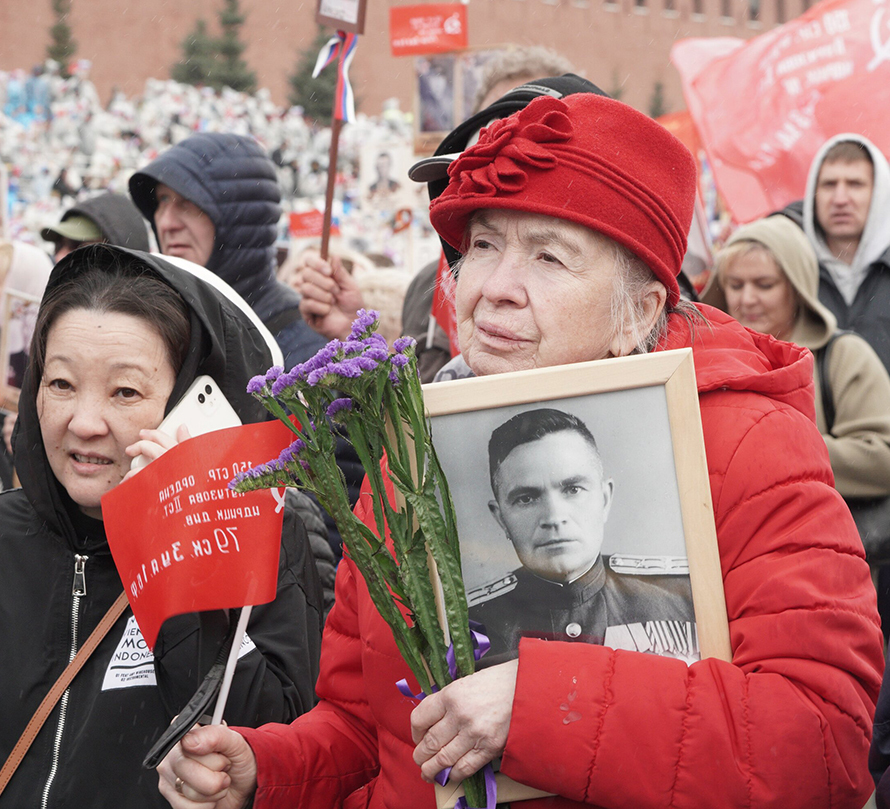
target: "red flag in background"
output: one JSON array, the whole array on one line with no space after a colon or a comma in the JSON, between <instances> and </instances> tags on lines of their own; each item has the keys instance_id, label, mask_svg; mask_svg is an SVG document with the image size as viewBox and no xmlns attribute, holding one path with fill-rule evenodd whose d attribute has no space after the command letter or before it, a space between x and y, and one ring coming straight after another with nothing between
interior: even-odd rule
<instances>
[{"instance_id":1,"label":"red flag in background","mask_svg":"<svg viewBox=\"0 0 890 809\"><path fill-rule=\"evenodd\" d=\"M747 42L732 39L684 40L675 45L670 56L681 74L686 100L712 166L716 184L736 220L746 222L769 213L804 195L809 164L823 142L837 133L854 132L869 138L886 154L890 153L890 11L887 0L824 0L802 16Z\"/></svg>"},{"instance_id":2,"label":"red flag in background","mask_svg":"<svg viewBox=\"0 0 890 809\"><path fill-rule=\"evenodd\" d=\"M322 211L316 210L301 212L291 212L289 215L289 235L293 238L310 238L322 235L323 219L324 215ZM331 227L331 235L339 235L340 231L337 221L333 221Z\"/></svg>"},{"instance_id":3,"label":"red flag in background","mask_svg":"<svg viewBox=\"0 0 890 809\"><path fill-rule=\"evenodd\" d=\"M390 8L390 31L391 51L393 56L420 55L450 51L466 48L468 43L467 24L467 6L461 2L452 4L431 4L408 6L394 6Z\"/></svg>"},{"instance_id":4,"label":"red flag in background","mask_svg":"<svg viewBox=\"0 0 890 809\"><path fill-rule=\"evenodd\" d=\"M269 603L276 595L283 512L282 499L276 491L258 491L241 495L230 491L226 485L238 472L276 457L293 439L291 431L277 421L216 431L192 438L173 448L102 498L102 512L109 545L136 620L149 647L153 648L163 621L177 614Z\"/></svg>"},{"instance_id":5,"label":"red flag in background","mask_svg":"<svg viewBox=\"0 0 890 809\"><path fill-rule=\"evenodd\" d=\"M456 283L444 252L441 252L436 277L436 281L431 312L435 320L448 336L452 357L457 356L460 352L458 340L455 305L455 291Z\"/></svg>"}]
</instances>

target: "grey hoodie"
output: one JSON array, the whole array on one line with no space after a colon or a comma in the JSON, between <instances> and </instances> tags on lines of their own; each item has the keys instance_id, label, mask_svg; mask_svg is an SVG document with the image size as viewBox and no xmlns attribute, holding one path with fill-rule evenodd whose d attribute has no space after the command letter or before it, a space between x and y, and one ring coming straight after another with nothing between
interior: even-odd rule
<instances>
[{"instance_id":1,"label":"grey hoodie","mask_svg":"<svg viewBox=\"0 0 890 809\"><path fill-rule=\"evenodd\" d=\"M890 166L882 153L867 139L854 133L843 133L830 138L821 148L811 164L803 209L803 225L805 233L815 248L820 265L827 269L848 305L852 303L861 284L867 274L870 265L878 259L890 245ZM826 152L837 143L847 141L859 143L869 152L874 168L874 184L868 218L856 253L851 263L847 264L835 258L827 246L822 228L816 223L815 204L815 191L818 177Z\"/></svg>"}]
</instances>

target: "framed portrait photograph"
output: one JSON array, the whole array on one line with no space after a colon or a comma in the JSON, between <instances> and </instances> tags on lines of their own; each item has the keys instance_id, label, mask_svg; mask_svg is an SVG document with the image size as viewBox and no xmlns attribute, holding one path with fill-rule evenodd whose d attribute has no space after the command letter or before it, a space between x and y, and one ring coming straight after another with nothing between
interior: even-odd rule
<instances>
[{"instance_id":1,"label":"framed portrait photograph","mask_svg":"<svg viewBox=\"0 0 890 809\"><path fill-rule=\"evenodd\" d=\"M431 155L443 138L456 126L475 112L476 96L485 66L496 54L497 49L468 49L468 50L431 56L415 56L415 151L420 155Z\"/></svg>"},{"instance_id":2,"label":"framed portrait photograph","mask_svg":"<svg viewBox=\"0 0 890 809\"><path fill-rule=\"evenodd\" d=\"M29 348L34 331L41 298L12 290L8 290L3 293L2 300L3 322L0 338L0 351L2 355L2 382L0 386L0 405L4 410L16 412L28 358Z\"/></svg>"},{"instance_id":3,"label":"framed portrait photograph","mask_svg":"<svg viewBox=\"0 0 890 809\"><path fill-rule=\"evenodd\" d=\"M316 15L316 19L319 24L334 27L335 29L357 34L363 34L364 28L367 0L319 0Z\"/></svg>"},{"instance_id":4,"label":"framed portrait photograph","mask_svg":"<svg viewBox=\"0 0 890 809\"><path fill-rule=\"evenodd\" d=\"M595 644L682 659L688 664L709 656L731 661L728 625L691 348L425 385L424 402L430 414L433 440L454 501L470 619L481 624L492 645L480 668L516 657L521 637ZM499 776L499 800L518 800L542 795ZM448 786L439 790L440 807L451 806L461 793Z\"/></svg>"},{"instance_id":5,"label":"framed portrait photograph","mask_svg":"<svg viewBox=\"0 0 890 809\"><path fill-rule=\"evenodd\" d=\"M373 210L394 211L403 208L414 208L419 185L408 180L408 170L415 160L410 144L402 142L380 142L364 144L360 151L360 163L359 180L362 204Z\"/></svg>"}]
</instances>

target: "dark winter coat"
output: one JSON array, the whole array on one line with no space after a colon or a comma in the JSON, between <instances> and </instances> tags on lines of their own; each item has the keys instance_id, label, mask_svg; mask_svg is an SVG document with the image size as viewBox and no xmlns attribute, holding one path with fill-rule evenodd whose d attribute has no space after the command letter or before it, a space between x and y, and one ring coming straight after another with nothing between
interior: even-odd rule
<instances>
[{"instance_id":1,"label":"dark winter coat","mask_svg":"<svg viewBox=\"0 0 890 809\"><path fill-rule=\"evenodd\" d=\"M0 800L0 807L49 806L134 807L168 806L157 791L157 775L140 767L148 748L193 694L218 650L229 619L223 611L179 616L164 623L152 657L128 608L102 641L48 719ZM28 380L22 392L15 444L16 467L23 487L0 495L0 648L0 757L5 759L40 702L69 660L123 589L108 548L102 522L83 515L52 474L42 442L35 393ZM241 655L229 699L225 719L253 724L291 720L314 705L322 620L322 592L305 527L294 508L286 509L276 601L254 609L247 633L254 646ZM244 390L249 376L270 362L270 350L253 321L222 292L161 258L96 244L73 253L56 266L47 289L87 264L102 266L123 258L146 266L179 292L190 309L191 343L167 406L168 411L198 374L212 375L244 422L263 419L262 407ZM83 560L82 592L73 592L77 557Z\"/></svg>"},{"instance_id":2,"label":"dark winter coat","mask_svg":"<svg viewBox=\"0 0 890 809\"><path fill-rule=\"evenodd\" d=\"M258 144L248 137L231 134L204 133L189 137L166 151L130 179L129 188L134 201L155 231L154 216L157 205L155 190L158 183L162 183L199 207L211 220L215 229L215 245L206 267L232 286L248 303L276 337L288 368L310 357L326 343L325 339L311 330L299 314L299 295L275 278L275 245L278 223L281 215L280 194L275 166Z\"/></svg>"}]
</instances>

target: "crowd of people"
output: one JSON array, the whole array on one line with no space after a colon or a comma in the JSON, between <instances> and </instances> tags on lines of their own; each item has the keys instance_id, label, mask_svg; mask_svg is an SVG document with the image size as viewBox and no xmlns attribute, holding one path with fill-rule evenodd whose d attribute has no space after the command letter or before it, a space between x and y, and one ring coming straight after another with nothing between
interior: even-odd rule
<instances>
[{"instance_id":1,"label":"crowd of people","mask_svg":"<svg viewBox=\"0 0 890 809\"><path fill-rule=\"evenodd\" d=\"M104 190L126 194L129 176L169 147L196 133L227 133L253 138L273 159L282 193L282 216L276 232L283 246L288 246L288 213L323 209L331 129L304 117L301 108L276 105L264 89L252 95L225 89L219 92L166 80L148 80L141 96L129 97L117 90L104 105L89 78L89 62L77 62L70 78L63 79L52 62L29 73L19 70L0 74L0 157L7 168L9 187L7 237L35 243L41 230L55 223L70 205ZM413 134L411 114L401 110L394 98L376 116L359 115L355 124L344 129L340 138L335 213L356 250L386 254L399 266L407 263L403 244L392 240L391 210L361 205L360 164L362 147L372 144L411 146ZM432 244L435 240L422 207L414 212L417 240Z\"/></svg>"},{"instance_id":2,"label":"crowd of people","mask_svg":"<svg viewBox=\"0 0 890 809\"><path fill-rule=\"evenodd\" d=\"M888 608L876 596L887 572L851 514L890 497L890 327L885 311L890 285L890 165L861 135L837 135L814 157L804 200L737 230L719 254L702 303L682 272L697 190L695 158L662 126L554 62L499 75L494 61L478 111L409 173L429 190L429 217L453 276L457 353L438 330L430 312L438 260L398 290L399 320L416 339L424 381L460 380L684 348L692 349L732 660L699 655L688 581L663 568L647 578L613 564L601 547L615 487L591 427L572 414L534 405L502 422L466 462L484 467L492 485L488 507L519 562L502 592L471 609L497 642L484 666L417 702L396 687L409 671L356 566L315 501L295 491L285 512L277 599L253 614L235 675L228 722L189 729L150 775L140 759L170 721L213 690L212 665L230 642L234 616L225 611L179 616L167 622L140 679L116 676L111 662L123 642L139 633L108 552L100 498L127 477L133 457L153 460L189 436L157 430L164 415L197 375L215 376L245 423L263 418L245 389L250 375L307 360L327 339L348 337L350 321L371 296L357 255L306 251L277 275L283 175L275 151L292 149L301 175L319 135L296 112L280 113L264 97L218 96L156 82L138 107L117 96L106 111L95 110L83 78L40 77L66 106L31 110L6 86L3 153L33 154L33 136L58 146L61 168L96 178L100 161L114 158L100 195L59 192L52 223L18 223L53 243L56 263L39 306L10 449L21 486L0 493L5 564L0 599L5 656L0 664L0 750L9 755L40 703L105 614L109 628L59 698L0 781L9 805L93 803L107 806L399 808L436 806L433 782L446 769L455 783L495 761L503 775L540 792L514 805L537 809L692 806L860 809L876 789L878 807L890 806L890 685L882 689ZM338 436L337 458L357 513L373 531L375 507L347 435ZM18 164L15 196L33 209L52 197L51 187ZM157 123L172 94L181 103L174 122ZM628 414L645 431L653 414L641 409ZM609 642L636 631L643 645Z\"/></svg>"}]
</instances>

